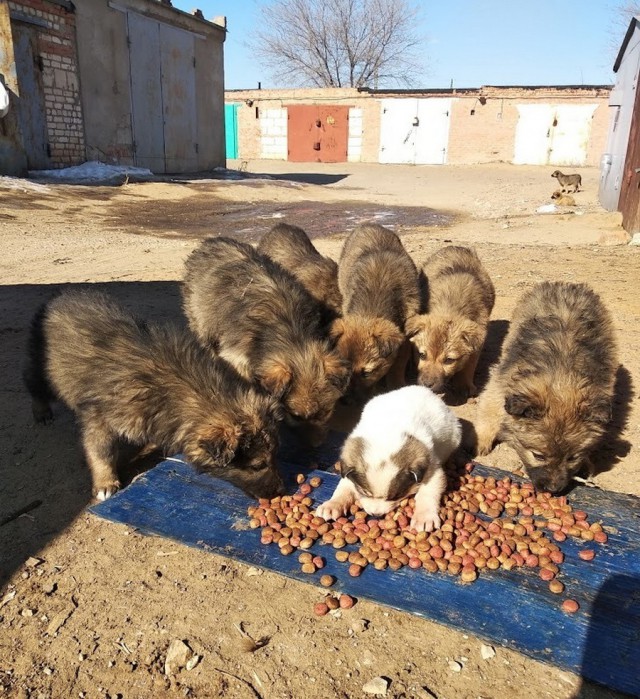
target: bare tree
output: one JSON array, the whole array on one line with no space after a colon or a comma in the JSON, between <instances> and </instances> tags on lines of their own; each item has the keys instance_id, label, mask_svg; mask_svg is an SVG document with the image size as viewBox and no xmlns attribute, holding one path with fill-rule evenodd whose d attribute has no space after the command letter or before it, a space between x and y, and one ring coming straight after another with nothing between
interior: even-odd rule
<instances>
[{"instance_id":1,"label":"bare tree","mask_svg":"<svg viewBox=\"0 0 640 699\"><path fill-rule=\"evenodd\" d=\"M614 8L614 13L609 30L609 51L615 60L623 39L631 21L635 15L640 17L640 0L620 0Z\"/></svg>"},{"instance_id":2,"label":"bare tree","mask_svg":"<svg viewBox=\"0 0 640 699\"><path fill-rule=\"evenodd\" d=\"M274 0L261 8L263 27L257 31L251 46L270 70L275 80L290 84L324 87L376 87L388 84L408 85L422 68L421 49L426 42L417 31L418 7L409 0Z\"/></svg>"}]
</instances>

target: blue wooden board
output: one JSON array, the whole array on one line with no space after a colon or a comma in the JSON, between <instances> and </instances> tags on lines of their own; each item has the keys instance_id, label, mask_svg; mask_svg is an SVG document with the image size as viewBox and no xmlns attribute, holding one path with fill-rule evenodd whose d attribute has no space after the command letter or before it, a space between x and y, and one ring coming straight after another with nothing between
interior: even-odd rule
<instances>
[{"instance_id":1,"label":"blue wooden board","mask_svg":"<svg viewBox=\"0 0 640 699\"><path fill-rule=\"evenodd\" d=\"M316 543L311 550L327 559L323 572L337 576L335 589L473 633L489 641L514 649L531 657L577 673L590 680L620 691L640 696L640 498L578 486L569 499L574 508L588 511L590 522L601 521L610 539L603 546L569 539L560 546L566 555L559 577L567 586L564 595L554 595L532 569L484 571L474 584L464 584L451 575L408 569L378 571L369 565L358 579L348 576L346 564L337 562L333 547ZM96 515L187 544L307 582L316 582L320 574L309 576L301 572L297 554L283 557L276 545L261 545L259 529L248 529L247 507L255 502L226 482L198 473L179 459L167 459L106 501L90 508ZM322 477L322 485L312 493L318 503L330 497L338 480L338 475L320 470L310 472ZM305 459L305 463L326 467L334 462L339 446L335 439L325 450ZM582 608L571 616L559 608L566 596L578 600ZM578 551L584 547L595 548L598 554L592 563L579 560ZM509 474L500 470L477 465L474 473L502 477ZM304 470L297 459L285 463L290 474ZM295 448L284 454L284 459L295 455Z\"/></svg>"}]
</instances>

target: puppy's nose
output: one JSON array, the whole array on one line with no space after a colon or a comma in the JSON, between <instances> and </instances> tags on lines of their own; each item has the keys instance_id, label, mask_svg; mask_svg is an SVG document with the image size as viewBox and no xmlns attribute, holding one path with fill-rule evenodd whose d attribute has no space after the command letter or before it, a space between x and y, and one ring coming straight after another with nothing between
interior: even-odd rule
<instances>
[{"instance_id":1,"label":"puppy's nose","mask_svg":"<svg viewBox=\"0 0 640 699\"><path fill-rule=\"evenodd\" d=\"M569 477L566 471L554 469L553 471L539 468L540 469L532 469L529 474L535 488L540 491L547 491L553 494L559 494L567 488L569 481Z\"/></svg>"}]
</instances>

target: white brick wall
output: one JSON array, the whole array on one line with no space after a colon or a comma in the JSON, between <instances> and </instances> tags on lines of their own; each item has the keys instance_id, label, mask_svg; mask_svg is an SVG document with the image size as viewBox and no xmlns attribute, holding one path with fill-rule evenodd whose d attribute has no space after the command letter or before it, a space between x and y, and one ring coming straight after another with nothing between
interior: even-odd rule
<instances>
[{"instance_id":1,"label":"white brick wall","mask_svg":"<svg viewBox=\"0 0 640 699\"><path fill-rule=\"evenodd\" d=\"M363 120L362 108L350 108L349 113L348 148L348 162L360 162L362 154Z\"/></svg>"},{"instance_id":2,"label":"white brick wall","mask_svg":"<svg viewBox=\"0 0 640 699\"><path fill-rule=\"evenodd\" d=\"M261 157L265 159L279 159L286 160L288 156L287 139L287 109L262 109L260 115L261 139Z\"/></svg>"}]
</instances>

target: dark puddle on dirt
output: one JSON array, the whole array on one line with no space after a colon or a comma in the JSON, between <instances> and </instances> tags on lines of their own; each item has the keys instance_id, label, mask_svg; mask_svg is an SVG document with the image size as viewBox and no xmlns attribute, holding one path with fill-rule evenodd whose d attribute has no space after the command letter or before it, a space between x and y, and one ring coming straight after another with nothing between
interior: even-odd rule
<instances>
[{"instance_id":1,"label":"dark puddle on dirt","mask_svg":"<svg viewBox=\"0 0 640 699\"><path fill-rule=\"evenodd\" d=\"M347 233L360 223L375 222L400 232L407 228L449 226L455 220L453 215L423 207L402 207L363 203L343 202L262 202L254 204L216 200L209 196L196 195L183 202L169 201L154 201L132 204L117 202L110 209L110 224L131 232L158 235L171 238L201 238L209 236L227 236L236 237L248 242L255 242L276 223L283 221L304 228L311 238L315 238Z\"/></svg>"}]
</instances>

